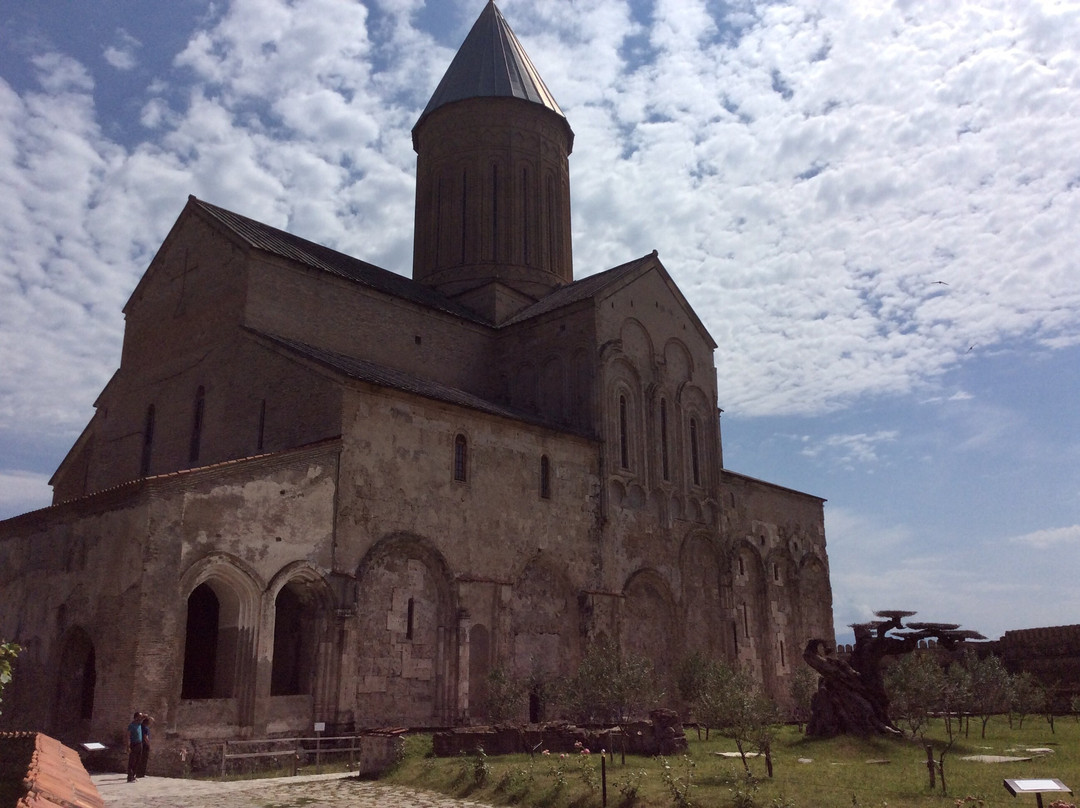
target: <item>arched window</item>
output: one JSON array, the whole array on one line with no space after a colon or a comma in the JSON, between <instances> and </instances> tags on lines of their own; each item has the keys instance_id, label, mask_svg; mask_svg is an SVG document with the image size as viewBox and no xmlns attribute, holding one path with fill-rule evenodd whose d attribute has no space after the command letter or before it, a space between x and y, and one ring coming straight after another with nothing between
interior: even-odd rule
<instances>
[{"instance_id":1,"label":"arched window","mask_svg":"<svg viewBox=\"0 0 1080 808\"><path fill-rule=\"evenodd\" d=\"M441 257L442 253L441 246L442 230L443 208L443 178L439 177L436 187L436 199L435 236L434 240L435 246L435 267L441 267Z\"/></svg>"},{"instance_id":2,"label":"arched window","mask_svg":"<svg viewBox=\"0 0 1080 808\"><path fill-rule=\"evenodd\" d=\"M319 601L313 588L301 581L294 580L286 584L279 592L275 600L274 645L271 669L271 696L303 695L312 693L319 654L318 649L322 634Z\"/></svg>"},{"instance_id":3,"label":"arched window","mask_svg":"<svg viewBox=\"0 0 1080 808\"><path fill-rule=\"evenodd\" d=\"M619 451L620 467L628 470L630 466L629 462L628 407L625 395L620 395L618 416L619 422L618 426L619 430Z\"/></svg>"},{"instance_id":4,"label":"arched window","mask_svg":"<svg viewBox=\"0 0 1080 808\"><path fill-rule=\"evenodd\" d=\"M87 720L92 718L96 683L96 657L93 644L86 632L77 627L68 634L63 646L58 674L58 689L56 700L57 730L73 719Z\"/></svg>"},{"instance_id":5,"label":"arched window","mask_svg":"<svg viewBox=\"0 0 1080 808\"><path fill-rule=\"evenodd\" d=\"M195 464L199 459L202 433L204 416L205 398L205 391L203 386L199 386L196 393L193 415L193 419L191 437L189 451L189 461Z\"/></svg>"},{"instance_id":6,"label":"arched window","mask_svg":"<svg viewBox=\"0 0 1080 808\"><path fill-rule=\"evenodd\" d=\"M691 418L689 424L689 434L691 463L692 479L694 485L701 485L699 457L698 430L696 418Z\"/></svg>"},{"instance_id":7,"label":"arched window","mask_svg":"<svg viewBox=\"0 0 1080 808\"><path fill-rule=\"evenodd\" d=\"M204 582L194 589L188 599L186 636L181 695L183 699L206 699L215 697L215 672L217 661L220 603L212 588Z\"/></svg>"},{"instance_id":8,"label":"arched window","mask_svg":"<svg viewBox=\"0 0 1080 808\"><path fill-rule=\"evenodd\" d=\"M529 198L530 190L529 175L528 168L522 168L521 190L522 210L521 234L522 242L522 263L529 266L530 260L530 249L529 236L531 220Z\"/></svg>"},{"instance_id":9,"label":"arched window","mask_svg":"<svg viewBox=\"0 0 1080 808\"><path fill-rule=\"evenodd\" d=\"M491 256L493 260L499 260L499 209L498 205L499 195L499 182L498 163L492 165L491 212L491 220L492 224L491 237Z\"/></svg>"},{"instance_id":10,"label":"arched window","mask_svg":"<svg viewBox=\"0 0 1080 808\"><path fill-rule=\"evenodd\" d=\"M553 177L549 175L546 181L546 229L548 261L547 267L551 268L555 268L555 247L556 243L555 234L556 207L555 200L555 186Z\"/></svg>"},{"instance_id":11,"label":"arched window","mask_svg":"<svg viewBox=\"0 0 1080 808\"><path fill-rule=\"evenodd\" d=\"M665 481L670 481L669 462L668 435L667 405L665 399L660 399L660 431L662 479Z\"/></svg>"},{"instance_id":12,"label":"arched window","mask_svg":"<svg viewBox=\"0 0 1080 808\"><path fill-rule=\"evenodd\" d=\"M454 481L465 482L467 479L467 442L464 434L459 434L455 437L454 446L454 454L453 475Z\"/></svg>"},{"instance_id":13,"label":"arched window","mask_svg":"<svg viewBox=\"0 0 1080 808\"><path fill-rule=\"evenodd\" d=\"M155 421L155 407L152 403L147 409L144 428L142 452L140 464L140 476L146 477L150 472Z\"/></svg>"},{"instance_id":14,"label":"arched window","mask_svg":"<svg viewBox=\"0 0 1080 808\"><path fill-rule=\"evenodd\" d=\"M262 452L264 448L265 425L266 417L266 400L262 399L260 403L257 438L257 445L256 449L258 452Z\"/></svg>"},{"instance_id":15,"label":"arched window","mask_svg":"<svg viewBox=\"0 0 1080 808\"><path fill-rule=\"evenodd\" d=\"M540 461L540 497L546 499L550 499L551 495L550 480L550 463L547 455L542 455Z\"/></svg>"},{"instance_id":16,"label":"arched window","mask_svg":"<svg viewBox=\"0 0 1080 808\"><path fill-rule=\"evenodd\" d=\"M460 259L463 264L466 260L466 250L469 243L468 232L469 215L468 206L468 171L463 169L461 183L461 254Z\"/></svg>"}]
</instances>

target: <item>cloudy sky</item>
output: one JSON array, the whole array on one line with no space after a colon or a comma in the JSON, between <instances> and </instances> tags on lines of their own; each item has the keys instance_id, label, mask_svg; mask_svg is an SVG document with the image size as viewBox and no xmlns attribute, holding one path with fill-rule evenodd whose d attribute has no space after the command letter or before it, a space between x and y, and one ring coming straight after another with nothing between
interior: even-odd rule
<instances>
[{"instance_id":1,"label":"cloudy sky","mask_svg":"<svg viewBox=\"0 0 1080 808\"><path fill-rule=\"evenodd\" d=\"M1080 284L1080 52L1080 3L1048 0L907 0L855 3L845 0L504 0L499 5L576 130L571 167L576 276L583 277L655 249L715 338L727 467L824 497L837 627L868 618L874 608L912 608L924 619L958 622L992 637L1015 628L1080 622ZM166 3L6 0L0 7L0 519L49 503L48 478L92 413L92 402L118 364L125 301L190 194L400 272L409 273L415 157L408 132L483 4L480 0L172 0Z\"/></svg>"}]
</instances>

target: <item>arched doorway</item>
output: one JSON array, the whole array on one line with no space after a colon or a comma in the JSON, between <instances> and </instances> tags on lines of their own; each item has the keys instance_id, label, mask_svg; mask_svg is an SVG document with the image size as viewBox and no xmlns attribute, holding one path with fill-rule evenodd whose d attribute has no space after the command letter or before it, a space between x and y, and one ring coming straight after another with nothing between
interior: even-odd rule
<instances>
[{"instance_id":1,"label":"arched doorway","mask_svg":"<svg viewBox=\"0 0 1080 808\"><path fill-rule=\"evenodd\" d=\"M97 675L95 648L88 634L82 628L73 628L64 639L57 672L57 694L53 712L52 731L62 740L80 741L86 739L93 713Z\"/></svg>"}]
</instances>

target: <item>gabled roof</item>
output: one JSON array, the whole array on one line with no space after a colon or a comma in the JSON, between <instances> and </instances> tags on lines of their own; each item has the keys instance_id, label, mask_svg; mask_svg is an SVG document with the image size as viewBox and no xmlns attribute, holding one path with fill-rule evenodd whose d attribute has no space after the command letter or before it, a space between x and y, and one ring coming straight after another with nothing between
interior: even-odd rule
<instances>
[{"instance_id":1,"label":"gabled roof","mask_svg":"<svg viewBox=\"0 0 1080 808\"><path fill-rule=\"evenodd\" d=\"M370 361L347 356L315 347L302 342L250 329L252 334L351 379L405 392L426 398L556 430L560 432L589 436L568 426L540 418L535 414L500 405L461 390L425 378L417 377L394 368Z\"/></svg>"},{"instance_id":2,"label":"gabled roof","mask_svg":"<svg viewBox=\"0 0 1080 808\"><path fill-rule=\"evenodd\" d=\"M652 269L659 273L690 319L713 348L717 347L715 341L671 277L655 251L642 257L561 287L507 320L501 327L516 324L575 303L603 295L625 282L630 282L639 274Z\"/></svg>"},{"instance_id":3,"label":"gabled roof","mask_svg":"<svg viewBox=\"0 0 1080 808\"><path fill-rule=\"evenodd\" d=\"M563 286L557 289L521 311L506 321L502 325L506 326L522 322L545 313L565 307L577 302L592 298L608 286L615 283L648 265L655 258L655 254L650 254Z\"/></svg>"},{"instance_id":4,"label":"gabled roof","mask_svg":"<svg viewBox=\"0 0 1080 808\"><path fill-rule=\"evenodd\" d=\"M381 292L484 325L491 325L471 310L454 302L432 289L409 278L310 241L198 199L189 195L189 206L207 214L253 248L345 278Z\"/></svg>"},{"instance_id":5,"label":"gabled roof","mask_svg":"<svg viewBox=\"0 0 1080 808\"><path fill-rule=\"evenodd\" d=\"M489 97L515 97L539 104L563 117L563 113L505 19L493 2L489 1L460 47L417 123L434 110L449 103L470 98Z\"/></svg>"}]
</instances>

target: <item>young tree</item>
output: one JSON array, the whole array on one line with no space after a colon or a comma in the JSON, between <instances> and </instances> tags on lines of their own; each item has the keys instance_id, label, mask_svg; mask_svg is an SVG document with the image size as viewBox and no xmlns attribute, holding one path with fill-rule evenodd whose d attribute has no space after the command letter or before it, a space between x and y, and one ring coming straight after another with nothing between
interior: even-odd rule
<instances>
[{"instance_id":1,"label":"young tree","mask_svg":"<svg viewBox=\"0 0 1080 808\"><path fill-rule=\"evenodd\" d=\"M701 737L702 720L697 712L696 707L709 688L710 681L716 674L716 664L700 651L695 651L681 660L676 673L676 684L680 697L692 712L697 726L699 741ZM709 726L705 724L706 730L705 738L708 739Z\"/></svg>"},{"instance_id":2,"label":"young tree","mask_svg":"<svg viewBox=\"0 0 1080 808\"><path fill-rule=\"evenodd\" d=\"M765 757L768 776L773 776L772 745L780 716L776 705L762 693L754 679L744 671L731 668L716 662L712 673L695 706L695 713L704 723L735 741L745 770L749 775L747 753L757 750Z\"/></svg>"},{"instance_id":3,"label":"young tree","mask_svg":"<svg viewBox=\"0 0 1080 808\"><path fill-rule=\"evenodd\" d=\"M1015 717L1018 722L1018 728L1022 729L1024 719L1029 715L1042 713L1047 700L1047 691L1033 676L1030 672L1025 671L1012 676L1009 703L1009 715L1010 727Z\"/></svg>"},{"instance_id":4,"label":"young tree","mask_svg":"<svg viewBox=\"0 0 1080 808\"><path fill-rule=\"evenodd\" d=\"M970 714L969 706L971 701L971 676L967 668L961 663L955 662L948 666L946 673L946 681L943 693L942 708L945 716L946 728L950 742L953 740L953 732L952 719L955 713L957 718L957 734L970 724L965 724L965 717Z\"/></svg>"},{"instance_id":5,"label":"young tree","mask_svg":"<svg viewBox=\"0 0 1080 808\"><path fill-rule=\"evenodd\" d=\"M575 720L582 723L625 722L633 715L653 704L658 696L652 664L647 659L631 654L623 654L613 641L604 639L589 648L575 674L563 680L558 688L558 698L565 712Z\"/></svg>"},{"instance_id":6,"label":"young tree","mask_svg":"<svg viewBox=\"0 0 1080 808\"><path fill-rule=\"evenodd\" d=\"M981 720L981 737L985 738L986 725L992 715L1001 713L1009 709L1011 689L1011 677L998 657L991 655L981 658L969 649L964 656L963 663L970 675L970 698L969 707L971 713L979 716Z\"/></svg>"},{"instance_id":7,"label":"young tree","mask_svg":"<svg viewBox=\"0 0 1080 808\"><path fill-rule=\"evenodd\" d=\"M501 723L519 718L522 712L527 686L525 681L509 672L502 664L490 669L487 678L487 693L486 698L487 718L492 723Z\"/></svg>"},{"instance_id":8,"label":"young tree","mask_svg":"<svg viewBox=\"0 0 1080 808\"><path fill-rule=\"evenodd\" d=\"M946 685L946 677L939 664L929 653L913 653L902 657L887 669L885 676L885 685L889 698L891 718L904 720L912 735L921 737L929 720L931 712L940 708L942 692Z\"/></svg>"},{"instance_id":9,"label":"young tree","mask_svg":"<svg viewBox=\"0 0 1080 808\"><path fill-rule=\"evenodd\" d=\"M799 731L803 732L805 724L810 720L812 699L818 688L819 677L815 671L808 666L798 665L792 677L789 690L792 705L790 718L798 724Z\"/></svg>"}]
</instances>

